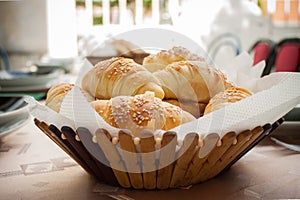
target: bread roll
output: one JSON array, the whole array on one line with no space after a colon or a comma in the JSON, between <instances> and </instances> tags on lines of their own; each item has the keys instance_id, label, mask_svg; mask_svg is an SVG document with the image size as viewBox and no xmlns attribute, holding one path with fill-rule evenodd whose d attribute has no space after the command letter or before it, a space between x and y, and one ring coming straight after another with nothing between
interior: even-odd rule
<instances>
[{"instance_id":1,"label":"bread roll","mask_svg":"<svg viewBox=\"0 0 300 200\"><path fill-rule=\"evenodd\" d=\"M64 82L60 83L59 83L51 87L48 91L46 97L45 105L57 112L61 111L60 110L61 104L64 98L71 89L73 88L74 84L71 84ZM88 102L94 101L96 99L88 93L84 91L82 91Z\"/></svg>"},{"instance_id":2,"label":"bread roll","mask_svg":"<svg viewBox=\"0 0 300 200\"><path fill-rule=\"evenodd\" d=\"M132 131L135 136L139 136L141 131L145 129L154 130L160 129L167 130L171 129L181 124L191 121L195 119L192 115L178 107L163 101L160 99L155 97L153 92L146 92L145 94L141 94L133 96L118 96L113 98L109 100L98 100L91 102L92 106L96 111L106 122L115 127L119 128L128 129Z\"/></svg>"},{"instance_id":3,"label":"bread roll","mask_svg":"<svg viewBox=\"0 0 300 200\"><path fill-rule=\"evenodd\" d=\"M212 98L209 102L205 109L204 114L207 114L215 110L217 110L231 104L246 98L249 96L253 95L252 94L251 92L244 88L236 87L231 87L224 91L219 93Z\"/></svg>"},{"instance_id":4,"label":"bread roll","mask_svg":"<svg viewBox=\"0 0 300 200\"><path fill-rule=\"evenodd\" d=\"M156 54L150 55L144 58L143 62L143 66L148 70L151 72L155 72L155 71L163 69L169 64L170 64L174 62L186 60L195 61L202 61L206 60L202 57L201 57L196 54L190 52L190 51L183 47L174 47L171 49L167 50L163 50Z\"/></svg>"},{"instance_id":5,"label":"bread roll","mask_svg":"<svg viewBox=\"0 0 300 200\"><path fill-rule=\"evenodd\" d=\"M165 94L165 99L176 99L180 101L196 102L206 104L209 102L210 98L214 96L218 93L223 91L227 88L232 86L232 83L228 82L226 76L219 70L209 65L205 62L197 61L178 61L180 62L175 62L166 66L163 70L159 70L153 73L156 78L160 81Z\"/></svg>"},{"instance_id":6,"label":"bread roll","mask_svg":"<svg viewBox=\"0 0 300 200\"><path fill-rule=\"evenodd\" d=\"M132 96L138 94L142 94L148 91L153 91L155 94L155 96L162 99L164 96L164 92L161 87L159 81L153 74L148 71L142 66L138 64L131 59L119 57L113 58L103 61L101 61L92 69L85 75L82 81L82 89L89 92L92 95L99 99L109 99L116 96L123 95L127 95Z\"/></svg>"},{"instance_id":7,"label":"bread roll","mask_svg":"<svg viewBox=\"0 0 300 200\"><path fill-rule=\"evenodd\" d=\"M57 112L61 111L60 110L61 104L66 94L73 88L74 84L71 84L63 82L64 83L59 83L51 87L48 91L46 97L45 105Z\"/></svg>"}]
</instances>

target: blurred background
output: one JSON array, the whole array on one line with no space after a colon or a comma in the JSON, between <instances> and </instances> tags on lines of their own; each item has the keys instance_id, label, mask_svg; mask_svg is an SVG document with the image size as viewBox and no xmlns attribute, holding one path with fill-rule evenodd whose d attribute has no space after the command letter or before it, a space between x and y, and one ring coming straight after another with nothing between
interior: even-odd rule
<instances>
[{"instance_id":1,"label":"blurred background","mask_svg":"<svg viewBox=\"0 0 300 200\"><path fill-rule=\"evenodd\" d=\"M121 31L130 30L137 27L163 27L178 31L191 38L196 42L215 59L218 64L223 62L242 51L247 51L259 39L266 38L277 42L285 38L300 38L300 0L212 0L208 1L188 0L62 0L23 0L11 1L0 1L0 45L7 54L11 70L27 70L35 64L60 65L74 65L74 59L89 55L95 44L100 43L108 37ZM224 50L220 49L220 44L217 44L217 40L226 40Z\"/></svg>"},{"instance_id":2,"label":"blurred background","mask_svg":"<svg viewBox=\"0 0 300 200\"><path fill-rule=\"evenodd\" d=\"M65 81L73 84L87 62L84 58L96 61L118 55L124 55L142 60L148 52L135 51L138 45L122 41L116 45L108 43L102 46L100 44L115 35L138 28L159 28L183 35L191 39L216 66L226 66L235 56L247 51L253 58L253 66L264 59L267 63L262 76L275 71L300 71L300 0L0 0L0 142L1 176L0 199L37 199L43 196L45 199L70 199L65 196L78 198L79 196L103 198L128 199L124 191L96 183L91 179L83 176L82 171L66 168L76 165L60 149L51 147L47 140L35 130L29 106L25 100L28 94L44 105L47 92L54 84ZM196 196L205 190L210 194L209 186L217 190L219 185L222 195L233 199L241 196L272 199L272 197L299 198L300 180L299 155L271 145L271 141L267 141L240 164L241 170L231 171L227 177L211 182L202 188L197 187L183 193ZM295 122L281 128L272 140L290 149L299 151L300 104L284 116L285 122ZM69 137L67 142L60 145L68 151L78 147L72 157L87 154L79 151L84 147L71 138L71 129L65 129ZM174 39L173 35L152 34L148 32L142 36L150 44L168 42ZM93 169L93 165L100 166L93 156L86 155L90 158L86 164L88 169ZM256 134L257 140L246 148L248 152L265 134ZM235 182L229 191L221 186L229 180ZM41 117L40 122L41 129L49 129ZM249 84L249 76L238 76ZM49 134L51 131L46 134L58 140L60 135ZM4 140L3 137L14 132L12 136ZM278 120L273 127L277 127L282 121ZM52 122L52 114L45 122ZM223 155L231 155L232 148ZM131 42L136 43L139 38L135 37ZM283 108L289 108L290 104L284 104ZM216 129L224 127L221 122ZM154 198L152 191L148 197ZM249 171L255 167L254 174ZM239 156L233 147L233 153ZM279 98L276 105L283 100ZM21 126L25 128L16 132ZM144 190L139 194L145 196ZM283 180L277 181L280 175ZM296 102L296 98L288 102ZM32 101L34 106L40 105ZM43 112L38 116L47 115ZM279 90L275 95L281 95ZM80 163L86 160L80 158ZM267 115L281 112L272 112ZM128 194L133 195L132 190ZM186 37L176 37L181 39Z\"/></svg>"}]
</instances>

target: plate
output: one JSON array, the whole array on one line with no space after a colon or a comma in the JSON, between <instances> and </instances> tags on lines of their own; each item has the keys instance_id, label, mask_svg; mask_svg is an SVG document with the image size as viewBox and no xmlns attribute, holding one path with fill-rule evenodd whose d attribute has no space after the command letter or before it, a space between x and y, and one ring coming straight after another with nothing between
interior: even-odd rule
<instances>
[{"instance_id":1,"label":"plate","mask_svg":"<svg viewBox=\"0 0 300 200\"><path fill-rule=\"evenodd\" d=\"M62 73L63 75L63 70L61 69L54 69L56 70L39 71L35 73L29 73L25 76L15 76L8 78L4 78L0 79L0 92L38 92L45 91L51 87L59 78Z\"/></svg>"},{"instance_id":2,"label":"plate","mask_svg":"<svg viewBox=\"0 0 300 200\"><path fill-rule=\"evenodd\" d=\"M24 126L26 124L27 124L30 118L29 114L28 116L23 118L19 120L14 122L14 123L5 124L5 125L0 127L0 138L2 138Z\"/></svg>"},{"instance_id":3,"label":"plate","mask_svg":"<svg viewBox=\"0 0 300 200\"><path fill-rule=\"evenodd\" d=\"M13 97L0 97L0 107L1 111L0 116L0 136L2 137L21 127L26 124L30 116L29 111L29 105L25 102L23 97L17 97L11 96Z\"/></svg>"},{"instance_id":4,"label":"plate","mask_svg":"<svg viewBox=\"0 0 300 200\"><path fill-rule=\"evenodd\" d=\"M1 87L14 87L29 86L33 86L44 85L48 83L50 81L57 78L61 75L63 71L59 69L55 69L57 70L53 70L43 71L45 72L38 71L34 73L28 73L27 75L23 76L13 76L8 78L4 78L0 79L0 83Z\"/></svg>"},{"instance_id":5,"label":"plate","mask_svg":"<svg viewBox=\"0 0 300 200\"><path fill-rule=\"evenodd\" d=\"M0 126L10 121L18 119L29 114L29 108L28 110L29 105L24 101L24 97L16 97L13 96L9 97L0 97Z\"/></svg>"},{"instance_id":6,"label":"plate","mask_svg":"<svg viewBox=\"0 0 300 200\"><path fill-rule=\"evenodd\" d=\"M58 83L58 81L54 81L45 85L41 85L25 86L6 87L4 87L0 86L0 92L4 92L11 93L13 92L18 93L22 92L25 93L30 93L45 92L53 85L56 83Z\"/></svg>"}]
</instances>

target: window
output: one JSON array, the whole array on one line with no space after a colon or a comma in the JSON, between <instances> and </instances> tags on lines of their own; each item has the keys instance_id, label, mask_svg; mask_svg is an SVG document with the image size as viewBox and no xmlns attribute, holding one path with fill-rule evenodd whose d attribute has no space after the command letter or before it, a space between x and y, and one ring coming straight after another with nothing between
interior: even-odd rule
<instances>
[{"instance_id":1,"label":"window","mask_svg":"<svg viewBox=\"0 0 300 200\"><path fill-rule=\"evenodd\" d=\"M299 26L300 24L300 5L299 0L259 0L258 3L262 9L266 17L270 17L274 24L275 25L284 25Z\"/></svg>"},{"instance_id":2,"label":"window","mask_svg":"<svg viewBox=\"0 0 300 200\"><path fill-rule=\"evenodd\" d=\"M76 0L77 16L79 22L83 23L83 21L91 23L93 25L122 24L169 24L171 23L167 8L168 1L164 0ZM172 2L176 4L176 0Z\"/></svg>"}]
</instances>

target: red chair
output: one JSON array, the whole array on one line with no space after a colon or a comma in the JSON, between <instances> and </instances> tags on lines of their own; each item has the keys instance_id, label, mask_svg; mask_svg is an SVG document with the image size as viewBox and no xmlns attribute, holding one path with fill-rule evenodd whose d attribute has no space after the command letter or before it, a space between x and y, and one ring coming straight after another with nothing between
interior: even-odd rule
<instances>
[{"instance_id":1,"label":"red chair","mask_svg":"<svg viewBox=\"0 0 300 200\"><path fill-rule=\"evenodd\" d=\"M267 40L263 40L258 42L253 45L252 50L254 53L254 64L264 59L266 60L266 66L263 71L262 76L267 75L274 71L279 72L285 71L286 72L300 72L300 38L286 38L277 43L278 44L271 43ZM267 51L269 52L267 56Z\"/></svg>"},{"instance_id":2,"label":"red chair","mask_svg":"<svg viewBox=\"0 0 300 200\"><path fill-rule=\"evenodd\" d=\"M251 53L253 53L253 66L260 62L261 61L265 60L266 64L266 68L268 68L271 56L274 52L275 42L271 41L273 40L265 39L260 39L252 45L248 52Z\"/></svg>"},{"instance_id":3,"label":"red chair","mask_svg":"<svg viewBox=\"0 0 300 200\"><path fill-rule=\"evenodd\" d=\"M267 59L269 54L271 50L271 48L269 44L265 43L260 43L256 45L254 49L255 52L254 57L253 65L255 65L260 62L260 61L265 60Z\"/></svg>"},{"instance_id":4,"label":"red chair","mask_svg":"<svg viewBox=\"0 0 300 200\"><path fill-rule=\"evenodd\" d=\"M298 38L293 38L291 39L287 39L283 40L278 44L274 66L274 70L277 72L297 72L299 71L300 63L300 39Z\"/></svg>"}]
</instances>

